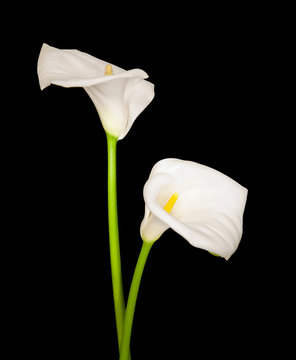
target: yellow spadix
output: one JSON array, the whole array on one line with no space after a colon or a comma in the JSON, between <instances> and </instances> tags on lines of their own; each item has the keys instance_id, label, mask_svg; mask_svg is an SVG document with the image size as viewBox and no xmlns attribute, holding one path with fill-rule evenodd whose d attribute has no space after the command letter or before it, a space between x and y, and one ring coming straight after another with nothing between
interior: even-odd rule
<instances>
[{"instance_id":1,"label":"yellow spadix","mask_svg":"<svg viewBox=\"0 0 296 360\"><path fill-rule=\"evenodd\" d=\"M170 198L164 207L164 210L169 213L170 213L174 206L177 200L179 195L177 194L179 193L174 193Z\"/></svg>"},{"instance_id":2,"label":"yellow spadix","mask_svg":"<svg viewBox=\"0 0 296 360\"><path fill-rule=\"evenodd\" d=\"M107 64L105 67L105 75L113 75L113 71L112 66L111 64Z\"/></svg>"}]
</instances>

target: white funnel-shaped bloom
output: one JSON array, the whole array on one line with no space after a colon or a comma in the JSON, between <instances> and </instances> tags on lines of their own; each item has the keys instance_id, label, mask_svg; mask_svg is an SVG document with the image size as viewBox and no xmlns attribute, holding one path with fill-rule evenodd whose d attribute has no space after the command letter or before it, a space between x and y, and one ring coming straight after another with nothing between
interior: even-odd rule
<instances>
[{"instance_id":1,"label":"white funnel-shaped bloom","mask_svg":"<svg viewBox=\"0 0 296 360\"><path fill-rule=\"evenodd\" d=\"M105 131L119 139L122 139L127 134L136 118L147 106L152 100L154 96L154 85L144 79L149 77L143 70L137 69L126 71L116 66L94 57L86 53L76 50L62 50L43 44L38 61L37 70L40 86L42 90L51 84L67 87L83 87L91 98L98 112Z\"/></svg>"},{"instance_id":2,"label":"white funnel-shaped bloom","mask_svg":"<svg viewBox=\"0 0 296 360\"><path fill-rule=\"evenodd\" d=\"M168 228L172 228L194 246L218 255L227 259L234 253L238 246L242 236L242 221L248 190L227 176L211 168L194 162L175 159L164 159L155 164L149 178L144 187L145 213L140 230L142 239L147 242L152 242L158 239Z\"/></svg>"}]
</instances>

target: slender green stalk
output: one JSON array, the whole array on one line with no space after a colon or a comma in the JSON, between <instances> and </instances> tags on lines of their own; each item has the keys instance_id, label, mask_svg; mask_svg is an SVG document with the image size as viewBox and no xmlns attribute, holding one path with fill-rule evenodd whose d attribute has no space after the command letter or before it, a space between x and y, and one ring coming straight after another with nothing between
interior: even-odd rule
<instances>
[{"instance_id":1,"label":"slender green stalk","mask_svg":"<svg viewBox=\"0 0 296 360\"><path fill-rule=\"evenodd\" d=\"M119 349L121 344L125 312L125 306L122 281L119 236L118 226L117 203L117 194L116 171L116 152L117 138L107 133L108 163L108 209L109 231L110 258L111 264L111 269L113 292L114 303L116 322L118 342Z\"/></svg>"},{"instance_id":2,"label":"slender green stalk","mask_svg":"<svg viewBox=\"0 0 296 360\"><path fill-rule=\"evenodd\" d=\"M141 279L148 255L154 242L150 243L143 242L141 250L134 273L133 279L131 285L125 315L125 319L124 323L123 334L120 351L120 360L128 360L130 344L131 334L134 315L135 308Z\"/></svg>"}]
</instances>

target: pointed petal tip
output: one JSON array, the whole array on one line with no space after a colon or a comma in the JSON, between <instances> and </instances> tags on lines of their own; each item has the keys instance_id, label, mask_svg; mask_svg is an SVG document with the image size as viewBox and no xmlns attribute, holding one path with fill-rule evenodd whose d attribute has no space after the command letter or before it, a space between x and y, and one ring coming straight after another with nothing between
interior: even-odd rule
<instances>
[{"instance_id":1,"label":"pointed petal tip","mask_svg":"<svg viewBox=\"0 0 296 360\"><path fill-rule=\"evenodd\" d=\"M45 82L41 83L39 82L40 87L41 91L43 90L51 84L48 83L43 83Z\"/></svg>"}]
</instances>

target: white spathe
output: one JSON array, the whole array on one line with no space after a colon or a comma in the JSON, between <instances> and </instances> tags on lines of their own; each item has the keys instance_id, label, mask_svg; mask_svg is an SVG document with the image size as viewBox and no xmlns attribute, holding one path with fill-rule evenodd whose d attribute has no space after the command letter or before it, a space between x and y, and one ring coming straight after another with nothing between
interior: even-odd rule
<instances>
[{"instance_id":1,"label":"white spathe","mask_svg":"<svg viewBox=\"0 0 296 360\"><path fill-rule=\"evenodd\" d=\"M247 189L222 173L211 168L194 162L171 158L159 161L154 166L144 187L145 214L140 229L142 239L147 242L152 242L158 239L168 228L172 228L194 246L218 255L227 259L236 251L242 236L243 214L247 197ZM179 197L169 214L163 208L174 193L178 193Z\"/></svg>"},{"instance_id":2,"label":"white spathe","mask_svg":"<svg viewBox=\"0 0 296 360\"><path fill-rule=\"evenodd\" d=\"M83 87L91 98L98 112L105 131L119 139L123 139L130 129L137 116L145 109L152 100L154 96L154 85L145 80L148 76L143 70L137 69L126 71L105 61L96 58L86 53L76 50L61 50L43 43L38 60L37 70L40 86L42 90L51 84L67 87ZM112 75L105 75L105 69L108 64L112 65Z\"/></svg>"}]
</instances>

